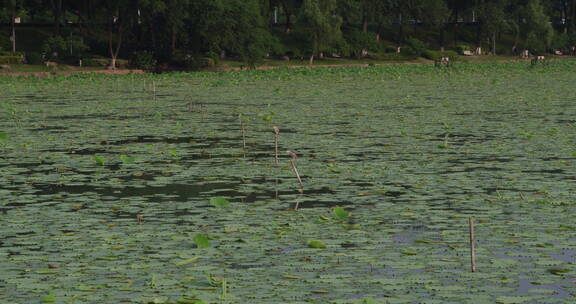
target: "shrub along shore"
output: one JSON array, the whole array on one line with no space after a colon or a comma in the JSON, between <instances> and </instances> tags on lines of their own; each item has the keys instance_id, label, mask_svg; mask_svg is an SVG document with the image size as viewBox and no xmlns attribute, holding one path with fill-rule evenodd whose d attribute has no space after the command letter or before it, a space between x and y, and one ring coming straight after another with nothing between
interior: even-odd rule
<instances>
[{"instance_id":1,"label":"shrub along shore","mask_svg":"<svg viewBox=\"0 0 576 304\"><path fill-rule=\"evenodd\" d=\"M150 71L129 68L110 70L112 69L93 67L81 67L63 64L49 67L44 65L30 65L26 64L4 65L0 70L0 75L13 77L26 76L46 77L57 75L85 74L90 73L116 75L154 73L179 72L225 72L251 70L294 69L323 68L362 67L389 66L416 65L433 65L438 62L424 58L402 61L390 61L366 59L351 60L347 59L326 58L328 59L314 61L314 64L310 64L305 60L297 60L289 62L278 60L267 60L256 66L249 68L239 61L225 61L216 66L193 71L180 69L171 69ZM509 56L458 56L450 59L452 64L458 66L465 64L478 64L515 63L519 65L531 66L533 64L530 58L524 58ZM548 56L545 62L563 62L570 63L576 61L576 57L568 56Z\"/></svg>"}]
</instances>

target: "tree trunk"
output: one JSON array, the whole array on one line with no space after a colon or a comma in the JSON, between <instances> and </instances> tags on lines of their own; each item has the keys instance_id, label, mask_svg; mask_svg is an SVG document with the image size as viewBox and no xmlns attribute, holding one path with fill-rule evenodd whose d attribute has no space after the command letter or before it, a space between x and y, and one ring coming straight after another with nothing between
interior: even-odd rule
<instances>
[{"instance_id":1,"label":"tree trunk","mask_svg":"<svg viewBox=\"0 0 576 304\"><path fill-rule=\"evenodd\" d=\"M496 55L496 34L494 31L492 39L493 48L492 46L493 51L492 49L493 56L494 55Z\"/></svg>"},{"instance_id":2,"label":"tree trunk","mask_svg":"<svg viewBox=\"0 0 576 304\"><path fill-rule=\"evenodd\" d=\"M62 0L51 0L53 14L54 22L54 34L57 36L61 35L60 34L60 20L62 12Z\"/></svg>"},{"instance_id":3,"label":"tree trunk","mask_svg":"<svg viewBox=\"0 0 576 304\"><path fill-rule=\"evenodd\" d=\"M459 12L457 8L455 8L452 12L451 18L448 20L452 20L453 24L453 33L452 31L453 39L453 47L455 47L457 46L458 34L458 28ZM445 26L448 28L448 25Z\"/></svg>"},{"instance_id":4,"label":"tree trunk","mask_svg":"<svg viewBox=\"0 0 576 304\"><path fill-rule=\"evenodd\" d=\"M378 26L376 32L377 33L376 38L377 41L380 41L381 37L381 32L383 24L380 22L379 21Z\"/></svg>"},{"instance_id":5,"label":"tree trunk","mask_svg":"<svg viewBox=\"0 0 576 304\"><path fill-rule=\"evenodd\" d=\"M109 69L116 70L116 63L121 46L122 43L123 33L122 25L120 25L118 31L118 40L115 47L114 46L113 37L113 33L112 28L110 29L109 34L109 49L111 57L111 62L109 68Z\"/></svg>"},{"instance_id":6,"label":"tree trunk","mask_svg":"<svg viewBox=\"0 0 576 304\"><path fill-rule=\"evenodd\" d=\"M108 68L112 70L116 70L116 60L118 59L112 56L111 60L110 65Z\"/></svg>"},{"instance_id":7,"label":"tree trunk","mask_svg":"<svg viewBox=\"0 0 576 304\"><path fill-rule=\"evenodd\" d=\"M363 18L363 27L362 29L364 33L367 33L368 31L368 18L366 14L367 13L364 13Z\"/></svg>"},{"instance_id":8,"label":"tree trunk","mask_svg":"<svg viewBox=\"0 0 576 304\"><path fill-rule=\"evenodd\" d=\"M111 58L110 64L108 68L114 70L116 69L116 59L117 59L114 52L113 47L112 37L112 33L110 31L109 36L109 50Z\"/></svg>"},{"instance_id":9,"label":"tree trunk","mask_svg":"<svg viewBox=\"0 0 576 304\"><path fill-rule=\"evenodd\" d=\"M477 48L481 48L482 46L482 23L480 22L478 22L476 26L477 26L476 32Z\"/></svg>"},{"instance_id":10,"label":"tree trunk","mask_svg":"<svg viewBox=\"0 0 576 304\"><path fill-rule=\"evenodd\" d=\"M90 36L92 33L90 29L91 28L87 26L86 18L89 18L89 10L85 10L77 9L76 10L72 9L68 11L78 18L78 28L82 36Z\"/></svg>"},{"instance_id":11,"label":"tree trunk","mask_svg":"<svg viewBox=\"0 0 576 304\"><path fill-rule=\"evenodd\" d=\"M454 26L453 27L453 46L456 47L457 47L459 35L459 28L460 26L458 22L459 20L459 11L456 10L454 13L454 17L453 22Z\"/></svg>"},{"instance_id":12,"label":"tree trunk","mask_svg":"<svg viewBox=\"0 0 576 304\"><path fill-rule=\"evenodd\" d=\"M15 53L16 53L16 8L13 8L12 13L10 16L10 40L12 43L12 52Z\"/></svg>"},{"instance_id":13,"label":"tree trunk","mask_svg":"<svg viewBox=\"0 0 576 304\"><path fill-rule=\"evenodd\" d=\"M397 42L398 46L402 46L404 38L403 23L402 18L402 14L400 14L399 17L399 31L398 38Z\"/></svg>"},{"instance_id":14,"label":"tree trunk","mask_svg":"<svg viewBox=\"0 0 576 304\"><path fill-rule=\"evenodd\" d=\"M568 4L566 4L563 0L563 3L561 11L561 16L564 23L563 22L564 27L563 29L563 33L566 34L568 33L569 21L569 13Z\"/></svg>"},{"instance_id":15,"label":"tree trunk","mask_svg":"<svg viewBox=\"0 0 576 304\"><path fill-rule=\"evenodd\" d=\"M517 25L513 28L514 30L514 46L518 46L519 43L521 38L520 25L520 20L517 20Z\"/></svg>"},{"instance_id":16,"label":"tree trunk","mask_svg":"<svg viewBox=\"0 0 576 304\"><path fill-rule=\"evenodd\" d=\"M576 0L572 0L571 3L571 5L569 9L569 13L567 17L567 23L568 31L570 34L574 34L576 31L575 26L576 28Z\"/></svg>"},{"instance_id":17,"label":"tree trunk","mask_svg":"<svg viewBox=\"0 0 576 304\"><path fill-rule=\"evenodd\" d=\"M458 33L458 24L455 23L454 25L453 34L453 47L457 47Z\"/></svg>"},{"instance_id":18,"label":"tree trunk","mask_svg":"<svg viewBox=\"0 0 576 304\"><path fill-rule=\"evenodd\" d=\"M291 13L286 9L286 5L284 5L284 12L286 17L285 32L287 34L289 34L291 31L291 26L292 28L291 21Z\"/></svg>"},{"instance_id":19,"label":"tree trunk","mask_svg":"<svg viewBox=\"0 0 576 304\"><path fill-rule=\"evenodd\" d=\"M445 49L445 26L447 26L443 24L440 28L439 41L441 51L444 51Z\"/></svg>"},{"instance_id":20,"label":"tree trunk","mask_svg":"<svg viewBox=\"0 0 576 304\"><path fill-rule=\"evenodd\" d=\"M177 38L177 32L175 28L173 26L172 30L171 43L171 55L174 55L176 50Z\"/></svg>"},{"instance_id":21,"label":"tree trunk","mask_svg":"<svg viewBox=\"0 0 576 304\"><path fill-rule=\"evenodd\" d=\"M309 64L312 65L314 61L314 54L312 54L309 59Z\"/></svg>"},{"instance_id":22,"label":"tree trunk","mask_svg":"<svg viewBox=\"0 0 576 304\"><path fill-rule=\"evenodd\" d=\"M157 43L155 33L156 31L152 28L154 27L149 27L150 41L152 45L152 49L156 50L157 48Z\"/></svg>"}]
</instances>

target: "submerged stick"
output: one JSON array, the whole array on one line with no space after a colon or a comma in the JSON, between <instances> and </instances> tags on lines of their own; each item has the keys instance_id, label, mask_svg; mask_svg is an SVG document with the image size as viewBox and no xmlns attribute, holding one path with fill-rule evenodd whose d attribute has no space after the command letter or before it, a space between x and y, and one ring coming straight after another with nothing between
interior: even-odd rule
<instances>
[{"instance_id":1,"label":"submerged stick","mask_svg":"<svg viewBox=\"0 0 576 304\"><path fill-rule=\"evenodd\" d=\"M274 126L273 127L275 134L275 164L278 165L279 163L279 135L280 131L278 127Z\"/></svg>"},{"instance_id":2,"label":"submerged stick","mask_svg":"<svg viewBox=\"0 0 576 304\"><path fill-rule=\"evenodd\" d=\"M297 158L297 154L291 151L287 151L287 154L291 157L290 161L291 167L297 178L298 182L300 186L300 193L302 194L304 190L304 186L299 173L296 167L295 162L298 157Z\"/></svg>"},{"instance_id":3,"label":"submerged stick","mask_svg":"<svg viewBox=\"0 0 576 304\"><path fill-rule=\"evenodd\" d=\"M470 245L471 265L471 270L472 272L476 272L476 262L475 241L474 220L473 218L469 218L469 233Z\"/></svg>"}]
</instances>

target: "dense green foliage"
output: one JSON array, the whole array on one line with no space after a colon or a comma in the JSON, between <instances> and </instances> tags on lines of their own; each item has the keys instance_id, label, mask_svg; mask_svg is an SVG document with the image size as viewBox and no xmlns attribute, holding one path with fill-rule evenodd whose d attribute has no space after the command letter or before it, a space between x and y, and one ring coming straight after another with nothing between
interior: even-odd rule
<instances>
[{"instance_id":1,"label":"dense green foliage","mask_svg":"<svg viewBox=\"0 0 576 304\"><path fill-rule=\"evenodd\" d=\"M0 64L19 64L23 63L23 57L21 56L16 56L11 55L7 56L0 56Z\"/></svg>"},{"instance_id":2,"label":"dense green foliage","mask_svg":"<svg viewBox=\"0 0 576 304\"><path fill-rule=\"evenodd\" d=\"M15 51L43 52L46 60L75 60L88 57L87 52L112 58L113 63L118 58L133 58L135 52L148 52L154 56L155 62L186 66L198 66L205 58L230 57L239 59L252 66L268 56L276 57L293 56L310 58L335 55L359 57L394 51L399 47L408 46L407 55L420 55L425 52L413 48L414 38L423 41L422 48L438 51L452 49L465 45L473 51L480 47L486 54L517 53L525 49L534 54L558 51L569 54L576 43L576 0L358 0L88 0L84 1L62 0L0 0L0 22L4 24L0 38L0 48ZM27 26L44 26L44 37L35 50L20 45L19 29ZM21 33L24 41L28 34ZM23 23L15 23L16 17Z\"/></svg>"}]
</instances>

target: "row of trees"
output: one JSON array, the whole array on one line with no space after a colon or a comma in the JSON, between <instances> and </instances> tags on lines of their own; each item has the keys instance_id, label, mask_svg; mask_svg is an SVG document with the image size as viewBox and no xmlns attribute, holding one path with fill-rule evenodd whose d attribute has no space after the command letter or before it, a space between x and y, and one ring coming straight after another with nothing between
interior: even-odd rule
<instances>
[{"instance_id":1,"label":"row of trees","mask_svg":"<svg viewBox=\"0 0 576 304\"><path fill-rule=\"evenodd\" d=\"M431 38L426 41L430 46L442 48L456 45L459 31L471 31L475 36L469 43L496 52L498 42L507 37L519 48L526 48L541 52L572 44L576 33L576 0L82 0L0 0L0 17L7 26L13 50L17 51L16 18L20 17L24 23L51 24L53 36L58 37L74 32L96 51L106 49L114 66L117 56L128 56L136 51L148 51L161 61L168 61L179 53L219 55L226 53L253 63L268 54L282 55L291 52L313 57L325 52L333 52L359 54L378 47L378 40L401 46L405 43L409 35L407 29L411 27L425 28Z\"/></svg>"}]
</instances>

